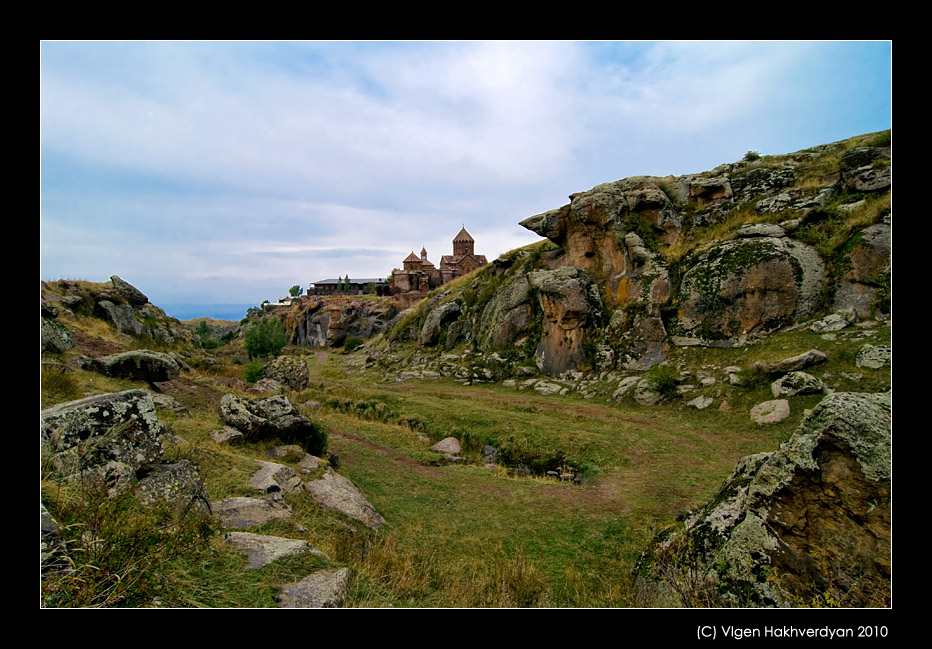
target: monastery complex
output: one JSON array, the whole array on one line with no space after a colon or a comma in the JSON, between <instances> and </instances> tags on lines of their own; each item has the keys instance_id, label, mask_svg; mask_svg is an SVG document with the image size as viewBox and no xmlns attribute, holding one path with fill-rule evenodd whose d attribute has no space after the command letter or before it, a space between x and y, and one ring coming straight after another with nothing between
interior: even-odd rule
<instances>
[{"instance_id":1,"label":"monastery complex","mask_svg":"<svg viewBox=\"0 0 932 649\"><path fill-rule=\"evenodd\" d=\"M394 295L402 293L425 293L487 264L486 255L476 255L474 251L475 240L463 227L453 240L453 254L442 256L438 267L428 260L426 249L422 248L420 258L413 252L403 260L403 269L394 270L389 281L390 294Z\"/></svg>"}]
</instances>

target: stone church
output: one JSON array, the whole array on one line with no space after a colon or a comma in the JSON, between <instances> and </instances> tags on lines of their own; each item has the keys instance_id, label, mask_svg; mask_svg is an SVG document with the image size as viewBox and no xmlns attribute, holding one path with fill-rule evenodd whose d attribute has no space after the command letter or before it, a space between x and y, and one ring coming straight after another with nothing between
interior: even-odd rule
<instances>
[{"instance_id":1,"label":"stone church","mask_svg":"<svg viewBox=\"0 0 932 649\"><path fill-rule=\"evenodd\" d=\"M418 292L425 293L489 263L484 255L476 255L474 251L475 240L463 227L453 240L453 254L442 256L438 267L428 260L426 248L422 248L420 258L413 252L403 260L403 269L394 270L390 279L390 294Z\"/></svg>"}]
</instances>

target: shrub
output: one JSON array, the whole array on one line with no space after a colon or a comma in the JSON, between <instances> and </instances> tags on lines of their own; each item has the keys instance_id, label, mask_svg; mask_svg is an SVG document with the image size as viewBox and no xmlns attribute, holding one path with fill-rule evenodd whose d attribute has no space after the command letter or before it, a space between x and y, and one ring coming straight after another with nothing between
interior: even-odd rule
<instances>
[{"instance_id":1,"label":"shrub","mask_svg":"<svg viewBox=\"0 0 932 649\"><path fill-rule=\"evenodd\" d=\"M646 375L650 388L664 397L672 397L678 394L676 389L677 385L676 378L672 369L667 364L660 364L651 368Z\"/></svg>"},{"instance_id":2,"label":"shrub","mask_svg":"<svg viewBox=\"0 0 932 649\"><path fill-rule=\"evenodd\" d=\"M346 352L352 352L354 351L364 344L364 340L358 337L354 336L348 336L345 340L344 344L344 348Z\"/></svg>"},{"instance_id":3,"label":"shrub","mask_svg":"<svg viewBox=\"0 0 932 649\"><path fill-rule=\"evenodd\" d=\"M260 361L254 361L247 364L244 369L244 377L247 383L254 383L262 377L264 366Z\"/></svg>"},{"instance_id":4,"label":"shrub","mask_svg":"<svg viewBox=\"0 0 932 649\"><path fill-rule=\"evenodd\" d=\"M748 150L745 155L744 158L745 161L754 161L760 159L761 155L759 151L753 150Z\"/></svg>"},{"instance_id":5,"label":"shrub","mask_svg":"<svg viewBox=\"0 0 932 649\"><path fill-rule=\"evenodd\" d=\"M287 343L287 337L279 321L273 317L263 317L252 322L244 332L244 341L247 353L250 359L278 355Z\"/></svg>"}]
</instances>

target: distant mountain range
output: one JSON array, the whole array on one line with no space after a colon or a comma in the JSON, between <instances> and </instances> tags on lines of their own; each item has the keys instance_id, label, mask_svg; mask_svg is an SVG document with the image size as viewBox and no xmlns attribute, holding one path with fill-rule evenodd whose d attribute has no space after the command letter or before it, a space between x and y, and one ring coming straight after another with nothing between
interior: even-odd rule
<instances>
[{"instance_id":1,"label":"distant mountain range","mask_svg":"<svg viewBox=\"0 0 932 649\"><path fill-rule=\"evenodd\" d=\"M206 317L225 320L240 320L245 317L247 310L251 307L258 306L254 304L164 304L163 308L166 314L180 320L187 320L199 317Z\"/></svg>"}]
</instances>

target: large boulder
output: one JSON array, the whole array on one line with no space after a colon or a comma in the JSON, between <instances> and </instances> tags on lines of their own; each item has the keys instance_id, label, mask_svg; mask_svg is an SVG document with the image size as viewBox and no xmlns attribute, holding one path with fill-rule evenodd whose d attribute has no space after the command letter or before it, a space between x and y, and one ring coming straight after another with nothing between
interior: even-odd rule
<instances>
[{"instance_id":1,"label":"large boulder","mask_svg":"<svg viewBox=\"0 0 932 649\"><path fill-rule=\"evenodd\" d=\"M95 304L95 311L101 318L111 323L121 332L126 334L138 336L143 335L146 331L145 327L137 320L135 310L128 304L118 304L106 299L102 299Z\"/></svg>"},{"instance_id":2,"label":"large boulder","mask_svg":"<svg viewBox=\"0 0 932 649\"><path fill-rule=\"evenodd\" d=\"M155 465L136 485L135 492L141 503L148 505L165 505L177 512L185 513L192 511L205 515L211 515L211 502L201 479L197 466L189 460L184 459L176 462Z\"/></svg>"},{"instance_id":3,"label":"large boulder","mask_svg":"<svg viewBox=\"0 0 932 649\"><path fill-rule=\"evenodd\" d=\"M124 392L94 396L57 405L40 412L40 441L55 470L68 474L79 473L90 469L101 471L109 483L133 482L139 469L147 469L160 459L164 451L160 427L151 395L144 390L131 390Z\"/></svg>"},{"instance_id":4,"label":"large boulder","mask_svg":"<svg viewBox=\"0 0 932 649\"><path fill-rule=\"evenodd\" d=\"M892 183L891 151L889 147L859 147L850 150L844 154L840 163L841 177L846 189L851 193L872 192L877 192L889 189Z\"/></svg>"},{"instance_id":5,"label":"large boulder","mask_svg":"<svg viewBox=\"0 0 932 649\"><path fill-rule=\"evenodd\" d=\"M169 354L147 350L136 350L111 355L95 359L94 364L95 369L104 375L136 380L154 382L162 382L172 380L178 376L182 367L174 357Z\"/></svg>"},{"instance_id":6,"label":"large boulder","mask_svg":"<svg viewBox=\"0 0 932 649\"><path fill-rule=\"evenodd\" d=\"M326 434L308 418L286 397L281 395L252 400L227 393L221 400L220 413L227 425L240 431L250 441L272 438L300 445L311 454L321 456L326 446Z\"/></svg>"},{"instance_id":7,"label":"large boulder","mask_svg":"<svg viewBox=\"0 0 932 649\"><path fill-rule=\"evenodd\" d=\"M800 425L794 435L775 452L749 456L740 461L715 498L686 519L684 529L667 537L659 546L653 575L666 574L667 582L677 574L677 566L692 566L692 575L712 589L719 604L796 606L829 604L856 607L889 605L891 556L891 394L836 393L824 399Z\"/></svg>"},{"instance_id":8,"label":"large boulder","mask_svg":"<svg viewBox=\"0 0 932 649\"><path fill-rule=\"evenodd\" d=\"M825 269L824 264L814 249L790 238L760 237L737 239L713 246L698 256L683 278L677 298L679 307L672 334L723 345L739 344L751 336L768 333L806 319L820 306L823 294Z\"/></svg>"},{"instance_id":9,"label":"large boulder","mask_svg":"<svg viewBox=\"0 0 932 649\"><path fill-rule=\"evenodd\" d=\"M263 377L274 380L281 384L285 385L292 390L302 390L308 386L309 373L306 361L302 358L294 356L277 356L263 371Z\"/></svg>"}]
</instances>

